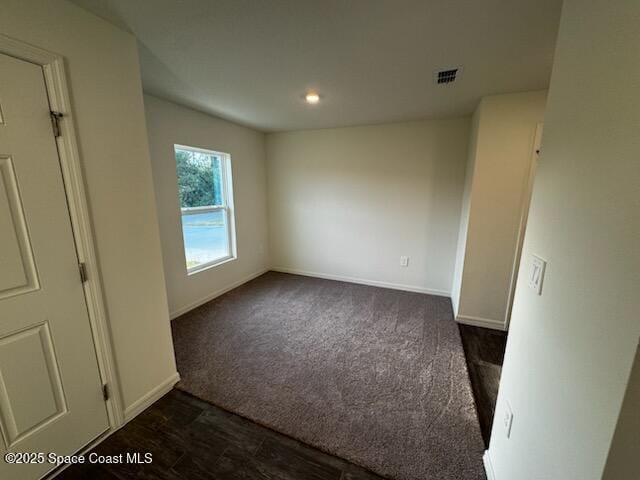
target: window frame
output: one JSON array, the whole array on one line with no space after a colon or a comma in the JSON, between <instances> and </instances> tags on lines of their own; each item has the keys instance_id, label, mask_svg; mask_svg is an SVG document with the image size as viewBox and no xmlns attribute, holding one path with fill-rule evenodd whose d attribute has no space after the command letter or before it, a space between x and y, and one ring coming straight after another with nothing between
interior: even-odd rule
<instances>
[{"instance_id":1,"label":"window frame","mask_svg":"<svg viewBox=\"0 0 640 480\"><path fill-rule=\"evenodd\" d=\"M231 159L231 153L224 152L181 144L173 144L174 160L175 164L175 155L177 150L183 150L205 154L220 157L221 177L221 191L222 205L217 205L194 207L181 207L181 201L178 187L176 190L178 194L178 204L180 211L180 226L183 249L184 265L188 275L192 275L214 267L237 259L237 255L235 221ZM220 258L191 267L187 267L186 249L182 219L183 215L189 215L214 212L223 211L227 228L227 240L229 248L229 254ZM176 186L178 186L179 179L176 172Z\"/></svg>"}]
</instances>

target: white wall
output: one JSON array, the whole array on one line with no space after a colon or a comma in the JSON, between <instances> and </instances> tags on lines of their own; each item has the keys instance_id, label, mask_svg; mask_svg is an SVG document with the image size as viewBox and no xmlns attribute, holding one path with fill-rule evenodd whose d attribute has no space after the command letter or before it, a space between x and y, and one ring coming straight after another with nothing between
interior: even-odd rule
<instances>
[{"instance_id":1,"label":"white wall","mask_svg":"<svg viewBox=\"0 0 640 480\"><path fill-rule=\"evenodd\" d=\"M136 42L134 38L72 4L61 0L3 0L0 17L0 31L6 35L62 55L66 58L81 159L84 171L104 288L105 301L125 407L130 407L162 383L172 379L176 372L169 326L161 253L148 150Z\"/></svg>"},{"instance_id":2,"label":"white wall","mask_svg":"<svg viewBox=\"0 0 640 480\"><path fill-rule=\"evenodd\" d=\"M515 258L518 252L520 221L525 201L529 194L528 180L530 172L536 127L543 121L546 98L546 90L484 97L477 108L474 117L477 127L473 128L465 188L460 236L458 243L453 301L456 318L461 321L506 329Z\"/></svg>"},{"instance_id":3,"label":"white wall","mask_svg":"<svg viewBox=\"0 0 640 480\"><path fill-rule=\"evenodd\" d=\"M145 95L147 125L160 227L167 292L171 316L174 317L208 300L251 277L264 272L268 267L267 205L264 134L178 105L149 95ZM188 276L185 265L174 150L174 144L193 146L231 153L231 158L237 240L237 259Z\"/></svg>"},{"instance_id":4,"label":"white wall","mask_svg":"<svg viewBox=\"0 0 640 480\"><path fill-rule=\"evenodd\" d=\"M346 128L267 134L268 184L272 263L275 269L365 282L448 295L451 287L460 211L469 128L469 118L453 119ZM399 267L400 255L410 256L409 268Z\"/></svg>"},{"instance_id":5,"label":"white wall","mask_svg":"<svg viewBox=\"0 0 640 480\"><path fill-rule=\"evenodd\" d=\"M469 139L465 177L462 200L462 205L457 243L451 296L454 318L458 316L462 279L468 232L468 227L471 203L471 198L472 182L474 175L476 154L478 141L478 134L480 114L480 109L476 108L472 117Z\"/></svg>"},{"instance_id":6,"label":"white wall","mask_svg":"<svg viewBox=\"0 0 640 480\"><path fill-rule=\"evenodd\" d=\"M514 305L489 452L497 480L526 479L596 480L601 479L640 335L640 246L640 98L638 91L640 60L636 47L640 42L640 1L620 0L613 5L609 0L565 0L547 106L541 156L535 183L522 261L526 268L534 252L549 261L541 297L528 288L524 277L527 268L521 269ZM500 423L508 401L515 415L510 439L506 438Z\"/></svg>"}]
</instances>

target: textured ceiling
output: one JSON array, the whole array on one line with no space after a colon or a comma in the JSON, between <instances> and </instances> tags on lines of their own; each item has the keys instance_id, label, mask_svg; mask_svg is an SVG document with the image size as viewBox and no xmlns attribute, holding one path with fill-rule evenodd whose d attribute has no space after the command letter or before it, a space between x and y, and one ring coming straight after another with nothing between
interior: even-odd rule
<instances>
[{"instance_id":1,"label":"textured ceiling","mask_svg":"<svg viewBox=\"0 0 640 480\"><path fill-rule=\"evenodd\" d=\"M79 5L137 36L139 44L143 83L145 92L265 131L306 129L368 124L469 114L484 95L547 88L562 0L156 0L72 0ZM433 73L440 68L462 65L464 70L454 85L436 86ZM317 106L309 106L302 100L306 90L315 88L323 98Z\"/></svg>"}]
</instances>

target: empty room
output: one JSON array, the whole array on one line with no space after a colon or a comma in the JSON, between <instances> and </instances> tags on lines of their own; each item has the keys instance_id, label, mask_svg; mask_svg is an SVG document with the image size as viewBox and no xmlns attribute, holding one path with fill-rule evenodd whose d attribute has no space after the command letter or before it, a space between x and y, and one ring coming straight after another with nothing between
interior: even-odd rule
<instances>
[{"instance_id":1,"label":"empty room","mask_svg":"<svg viewBox=\"0 0 640 480\"><path fill-rule=\"evenodd\" d=\"M215 480L639 480L640 469L640 2L631 0L0 0L0 479Z\"/></svg>"}]
</instances>

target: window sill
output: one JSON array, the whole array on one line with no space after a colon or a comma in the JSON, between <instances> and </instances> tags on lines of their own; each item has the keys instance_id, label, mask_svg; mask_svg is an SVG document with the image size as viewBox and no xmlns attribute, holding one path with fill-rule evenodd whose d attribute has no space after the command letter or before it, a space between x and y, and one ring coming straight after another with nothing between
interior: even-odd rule
<instances>
[{"instance_id":1,"label":"window sill","mask_svg":"<svg viewBox=\"0 0 640 480\"><path fill-rule=\"evenodd\" d=\"M187 269L187 275L190 276L221 265L237 260L237 256L231 256L229 257L224 257L215 261L199 265L191 269Z\"/></svg>"}]
</instances>

